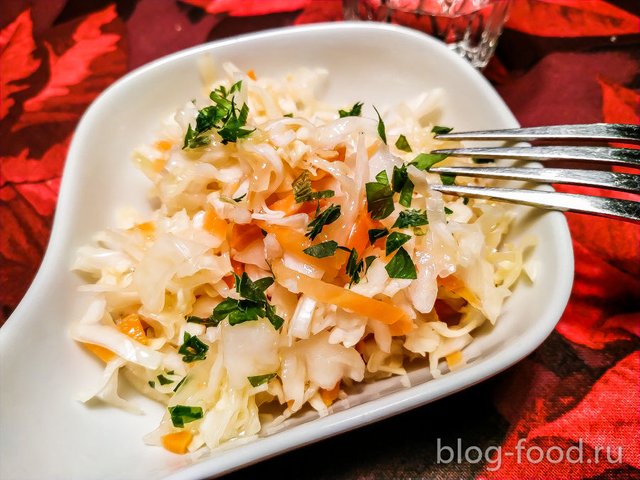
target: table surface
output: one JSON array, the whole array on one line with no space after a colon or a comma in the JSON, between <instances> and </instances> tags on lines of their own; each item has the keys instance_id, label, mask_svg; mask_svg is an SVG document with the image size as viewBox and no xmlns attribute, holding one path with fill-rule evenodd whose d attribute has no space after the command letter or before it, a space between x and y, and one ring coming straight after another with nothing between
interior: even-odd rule
<instances>
[{"instance_id":1,"label":"table surface","mask_svg":"<svg viewBox=\"0 0 640 480\"><path fill-rule=\"evenodd\" d=\"M533 354L509 370L473 388L421 408L281 456L231 474L231 478L382 478L591 479L640 478L640 225L568 214L575 252L576 278L570 302L554 333ZM0 4L0 139L0 220L3 232L0 242L1 325L25 293L42 259L53 219L62 168L69 142L81 114L98 94L126 72L163 55L211 40L279 26L343 19L340 0L130 0L113 3L105 0L14 0ZM495 57L484 71L523 126L599 122L640 124L640 7L637 0L516 0ZM535 448L530 458L515 455L519 441L529 447L565 449L582 445L585 461L537 461ZM438 445L456 447L459 440L463 450L474 446L489 452L502 448L501 464L476 460L477 450L468 450L470 461L438 462ZM588 462L599 446L601 460ZM562 191L580 191L578 187L562 187ZM602 460L608 447L611 458Z\"/></svg>"}]
</instances>

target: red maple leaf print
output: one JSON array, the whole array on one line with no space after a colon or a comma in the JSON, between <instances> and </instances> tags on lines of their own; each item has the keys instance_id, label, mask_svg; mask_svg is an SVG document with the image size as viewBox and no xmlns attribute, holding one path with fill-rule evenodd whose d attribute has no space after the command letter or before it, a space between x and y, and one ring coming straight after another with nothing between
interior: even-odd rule
<instances>
[{"instance_id":1,"label":"red maple leaf print","mask_svg":"<svg viewBox=\"0 0 640 480\"><path fill-rule=\"evenodd\" d=\"M606 1L600 0L515 0L512 5L507 27L530 35L551 37L607 36L640 33L640 18Z\"/></svg>"},{"instance_id":2,"label":"red maple leaf print","mask_svg":"<svg viewBox=\"0 0 640 480\"><path fill-rule=\"evenodd\" d=\"M302 9L315 1L311 0L244 0L240 2L236 0L183 0L183 3L187 3L201 8L212 14L228 14L231 16L255 16L276 13L290 12Z\"/></svg>"},{"instance_id":3,"label":"red maple leaf print","mask_svg":"<svg viewBox=\"0 0 640 480\"><path fill-rule=\"evenodd\" d=\"M57 35L50 41L43 42L49 54L50 77L42 90L24 103L24 112L13 129L14 132L31 125L55 122L76 121L89 103L116 78L126 71L125 56L117 47L122 36L117 33L110 33L107 28L112 23L119 22L115 8L112 4L103 10L89 15L84 19L61 28L73 28L71 47L62 50L68 43L64 35Z\"/></svg>"},{"instance_id":4,"label":"red maple leaf print","mask_svg":"<svg viewBox=\"0 0 640 480\"><path fill-rule=\"evenodd\" d=\"M0 76L2 80L0 84L0 119L5 118L16 101L11 97L16 93L28 88L28 84L23 81L37 70L41 61L33 56L36 48L32 32L33 26L30 11L26 10L0 32Z\"/></svg>"},{"instance_id":5,"label":"red maple leaf print","mask_svg":"<svg viewBox=\"0 0 640 480\"><path fill-rule=\"evenodd\" d=\"M623 455L624 462L636 468L640 468L640 397L639 393L640 381L640 352L634 352L619 362L605 373L593 386L591 390L576 407L556 420L532 430L529 434L529 438L544 437L566 438L573 441L580 439L593 448L598 447L609 447L611 455L616 455L619 447Z\"/></svg>"}]
</instances>

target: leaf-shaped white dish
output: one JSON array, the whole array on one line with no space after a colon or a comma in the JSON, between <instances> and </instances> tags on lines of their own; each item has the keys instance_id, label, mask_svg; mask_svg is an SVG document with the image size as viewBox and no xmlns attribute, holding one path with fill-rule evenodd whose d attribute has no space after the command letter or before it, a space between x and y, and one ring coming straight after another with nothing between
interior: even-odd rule
<instances>
[{"instance_id":1,"label":"leaf-shaped white dish","mask_svg":"<svg viewBox=\"0 0 640 480\"><path fill-rule=\"evenodd\" d=\"M110 407L86 407L74 398L101 375L102 366L69 338L68 329L84 310L87 299L75 291L81 280L69 270L77 247L88 242L93 232L113 224L115 210L126 205L150 212L146 194L149 184L130 162L133 148L151 140L161 120L201 89L197 63L204 54L268 75L277 75L301 66L324 67L331 72L325 98L339 106L359 101L384 107L437 87L445 88L446 97L440 122L458 130L518 127L514 117L487 81L472 67L435 39L411 30L375 23L334 23L270 31L207 44L163 58L129 74L104 92L90 107L77 128L66 163L54 226L47 253L32 287L0 333L1 375L0 477L7 479L46 478L159 478L188 479L212 476L404 411L456 392L498 373L536 349L553 329L568 300L573 278L573 256L568 229L563 214L536 212L522 207L511 238L532 234L539 239L532 259L540 265L535 283L519 282L495 328L485 331L466 349L466 356L476 358L466 367L432 381L424 370L412 371L408 389L396 378L364 385L355 394L335 406L334 413L321 419L309 414L290 420L279 432L244 443L233 443L209 455L177 456L143 443L141 438L156 427L164 408L146 399L137 400L148 414L138 417Z\"/></svg>"}]
</instances>

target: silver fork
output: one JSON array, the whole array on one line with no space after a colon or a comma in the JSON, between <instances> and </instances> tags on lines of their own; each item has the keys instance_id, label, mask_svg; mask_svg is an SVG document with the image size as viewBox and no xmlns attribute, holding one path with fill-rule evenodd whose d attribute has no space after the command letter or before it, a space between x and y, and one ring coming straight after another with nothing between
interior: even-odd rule
<instances>
[{"instance_id":1,"label":"silver fork","mask_svg":"<svg viewBox=\"0 0 640 480\"><path fill-rule=\"evenodd\" d=\"M630 200L536 190L448 185L432 185L432 189L448 194L505 201L547 209L585 213L631 221L640 222L640 202ZM532 146L442 149L431 152L451 156L469 156L481 162L496 159L534 160L539 161L557 160L583 162L588 165L623 165L640 169L640 150L636 149L599 146L552 146ZM640 195L640 175L599 170L585 170L561 168L473 167L439 167L435 165L429 172L441 174L528 181L530 182L584 185L630 192ZM559 141L617 142L640 144L640 126L623 124L588 124L584 125L569 125L440 134L434 138L452 140L500 140L513 142L538 140Z\"/></svg>"}]
</instances>

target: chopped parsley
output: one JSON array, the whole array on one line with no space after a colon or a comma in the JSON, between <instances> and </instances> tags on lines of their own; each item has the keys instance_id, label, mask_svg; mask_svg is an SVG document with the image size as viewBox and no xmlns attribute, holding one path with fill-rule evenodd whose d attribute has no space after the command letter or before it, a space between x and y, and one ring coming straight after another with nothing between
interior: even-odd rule
<instances>
[{"instance_id":1,"label":"chopped parsley","mask_svg":"<svg viewBox=\"0 0 640 480\"><path fill-rule=\"evenodd\" d=\"M152 388L155 388L155 382L153 381L148 381L148 385Z\"/></svg>"},{"instance_id":2,"label":"chopped parsley","mask_svg":"<svg viewBox=\"0 0 640 480\"><path fill-rule=\"evenodd\" d=\"M292 182L294 197L296 203L303 203L303 202L333 197L336 193L332 190L326 190L315 192L312 190L310 174L306 169Z\"/></svg>"},{"instance_id":3,"label":"chopped parsley","mask_svg":"<svg viewBox=\"0 0 640 480\"><path fill-rule=\"evenodd\" d=\"M190 363L205 359L209 347L195 336L191 336L188 332L184 332L184 337L183 342L178 351L179 354L183 355L183 362Z\"/></svg>"},{"instance_id":4,"label":"chopped parsley","mask_svg":"<svg viewBox=\"0 0 640 480\"><path fill-rule=\"evenodd\" d=\"M384 143L387 144L387 140L386 133L385 125L378 111L375 106L373 107L378 117L378 119L377 130L378 134Z\"/></svg>"},{"instance_id":5,"label":"chopped parsley","mask_svg":"<svg viewBox=\"0 0 640 480\"><path fill-rule=\"evenodd\" d=\"M384 228L380 229L371 229L368 231L368 235L370 244L374 244L377 239L383 238L389 234L389 233L388 229Z\"/></svg>"},{"instance_id":6,"label":"chopped parsley","mask_svg":"<svg viewBox=\"0 0 640 480\"><path fill-rule=\"evenodd\" d=\"M385 254L389 255L399 248L412 238L411 236L400 232L393 232L387 237L386 241Z\"/></svg>"},{"instance_id":7,"label":"chopped parsley","mask_svg":"<svg viewBox=\"0 0 640 480\"><path fill-rule=\"evenodd\" d=\"M385 185L389 185L389 181L388 176L386 170L381 170L375 177L376 181Z\"/></svg>"},{"instance_id":8,"label":"chopped parsley","mask_svg":"<svg viewBox=\"0 0 640 480\"><path fill-rule=\"evenodd\" d=\"M206 318L199 317L195 316L187 316L185 320L189 323L194 323L203 325L206 327L213 327L217 326L219 322L212 313L212 315Z\"/></svg>"},{"instance_id":9,"label":"chopped parsley","mask_svg":"<svg viewBox=\"0 0 640 480\"><path fill-rule=\"evenodd\" d=\"M467 197L463 197L463 203L464 205L468 205L469 202L469 198Z\"/></svg>"},{"instance_id":10,"label":"chopped parsley","mask_svg":"<svg viewBox=\"0 0 640 480\"><path fill-rule=\"evenodd\" d=\"M429 224L426 212L420 210L413 209L401 211L397 219L392 227L395 228L403 228L416 227Z\"/></svg>"},{"instance_id":11,"label":"chopped parsley","mask_svg":"<svg viewBox=\"0 0 640 480\"><path fill-rule=\"evenodd\" d=\"M353 106L350 111L344 110L342 110L342 109L338 111L339 115L340 119L341 118L352 116L360 116L361 114L363 104L362 102L358 102L353 105Z\"/></svg>"},{"instance_id":12,"label":"chopped parsley","mask_svg":"<svg viewBox=\"0 0 640 480\"><path fill-rule=\"evenodd\" d=\"M241 277L234 274L235 278L235 287L241 298L240 300L229 298L224 300L214 308L212 316L215 320L218 323L227 318L230 325L235 325L249 321L253 321L259 318L267 318L277 331L281 327L284 321L281 317L277 315L274 307L268 303L265 293L265 290L274 283L274 277L265 277L255 281L251 280L245 271Z\"/></svg>"},{"instance_id":13,"label":"chopped parsley","mask_svg":"<svg viewBox=\"0 0 640 480\"><path fill-rule=\"evenodd\" d=\"M453 185L455 182L455 175L449 175L441 174L440 177L441 181L443 185Z\"/></svg>"},{"instance_id":14,"label":"chopped parsley","mask_svg":"<svg viewBox=\"0 0 640 480\"><path fill-rule=\"evenodd\" d=\"M247 193L244 194L238 197L234 198L233 197L233 201L237 203L241 201L246 197Z\"/></svg>"},{"instance_id":15,"label":"chopped parsley","mask_svg":"<svg viewBox=\"0 0 640 480\"><path fill-rule=\"evenodd\" d=\"M184 140L183 149L189 148L191 149L201 147L209 144L211 139L209 132L215 129L220 136L223 144L234 142L251 134L254 130L244 128L248 117L249 109L245 102L239 109L235 103L234 93L241 89L241 80L232 85L229 91L222 85L210 93L210 99L215 103L198 111L195 128L189 124Z\"/></svg>"},{"instance_id":16,"label":"chopped parsley","mask_svg":"<svg viewBox=\"0 0 640 480\"><path fill-rule=\"evenodd\" d=\"M437 135L450 133L453 129L453 127L437 126L437 125L432 127L431 132Z\"/></svg>"},{"instance_id":17,"label":"chopped parsley","mask_svg":"<svg viewBox=\"0 0 640 480\"><path fill-rule=\"evenodd\" d=\"M287 113L289 114L284 114L283 117L289 118L293 118L293 113Z\"/></svg>"},{"instance_id":18,"label":"chopped parsley","mask_svg":"<svg viewBox=\"0 0 640 480\"><path fill-rule=\"evenodd\" d=\"M415 266L410 256L402 246L397 252L391 260L385 267L386 270L390 278L405 279L416 279L417 277Z\"/></svg>"},{"instance_id":19,"label":"chopped parsley","mask_svg":"<svg viewBox=\"0 0 640 480\"><path fill-rule=\"evenodd\" d=\"M445 206L444 209L445 214L447 214L448 215L453 213L453 210L452 210Z\"/></svg>"},{"instance_id":20,"label":"chopped parsley","mask_svg":"<svg viewBox=\"0 0 640 480\"><path fill-rule=\"evenodd\" d=\"M411 206L412 199L413 197L414 185L408 176L407 169L407 165L400 167L394 166L392 177L392 188L394 192L400 193L399 203L407 208Z\"/></svg>"},{"instance_id":21,"label":"chopped parsley","mask_svg":"<svg viewBox=\"0 0 640 480\"><path fill-rule=\"evenodd\" d=\"M340 249L349 252L349 256L345 267L345 271L350 278L349 288L353 283L358 284L361 279L361 274L365 274L373 261L375 260L376 256L368 256L362 259L358 259L358 253L354 248L350 249L341 246Z\"/></svg>"},{"instance_id":22,"label":"chopped parsley","mask_svg":"<svg viewBox=\"0 0 640 480\"><path fill-rule=\"evenodd\" d=\"M338 246L337 242L330 240L331 241L326 241L316 245L310 246L302 251L306 254L318 258L323 258L328 257L334 255Z\"/></svg>"},{"instance_id":23,"label":"chopped parsley","mask_svg":"<svg viewBox=\"0 0 640 480\"><path fill-rule=\"evenodd\" d=\"M173 390L174 393L178 391L178 390L185 382L187 378L187 376L186 376L184 377L183 377Z\"/></svg>"},{"instance_id":24,"label":"chopped parsley","mask_svg":"<svg viewBox=\"0 0 640 480\"><path fill-rule=\"evenodd\" d=\"M406 152L412 152L411 146L409 144L405 136L401 134L395 143L396 148L399 150Z\"/></svg>"},{"instance_id":25,"label":"chopped parsley","mask_svg":"<svg viewBox=\"0 0 640 480\"><path fill-rule=\"evenodd\" d=\"M172 422L174 426L179 428L183 428L186 423L189 423L197 420L203 418L203 411L201 407L197 407L180 405L177 405L172 407L168 407L168 410L171 417Z\"/></svg>"},{"instance_id":26,"label":"chopped parsley","mask_svg":"<svg viewBox=\"0 0 640 480\"><path fill-rule=\"evenodd\" d=\"M334 222L341 216L341 207L338 205L332 205L321 212L316 213L314 220L309 223L307 233L304 235L313 240L320 234L324 226Z\"/></svg>"},{"instance_id":27,"label":"chopped parsley","mask_svg":"<svg viewBox=\"0 0 640 480\"><path fill-rule=\"evenodd\" d=\"M261 385L267 383L276 376L276 373L271 373L267 374L247 377L250 384L254 387L260 386Z\"/></svg>"},{"instance_id":28,"label":"chopped parsley","mask_svg":"<svg viewBox=\"0 0 640 480\"><path fill-rule=\"evenodd\" d=\"M418 169L422 171L427 171L435 164L447 158L449 156L446 154L422 153L415 157L413 161L410 162L410 165L414 165Z\"/></svg>"},{"instance_id":29,"label":"chopped parsley","mask_svg":"<svg viewBox=\"0 0 640 480\"><path fill-rule=\"evenodd\" d=\"M161 385L165 385L173 383L174 381L167 378L162 375L158 375L157 378L160 384Z\"/></svg>"},{"instance_id":30,"label":"chopped parsley","mask_svg":"<svg viewBox=\"0 0 640 480\"><path fill-rule=\"evenodd\" d=\"M365 186L366 190L367 204L368 211L371 215L372 219L377 220L386 218L392 213L394 209L393 192L388 184L377 182L368 182Z\"/></svg>"}]
</instances>

